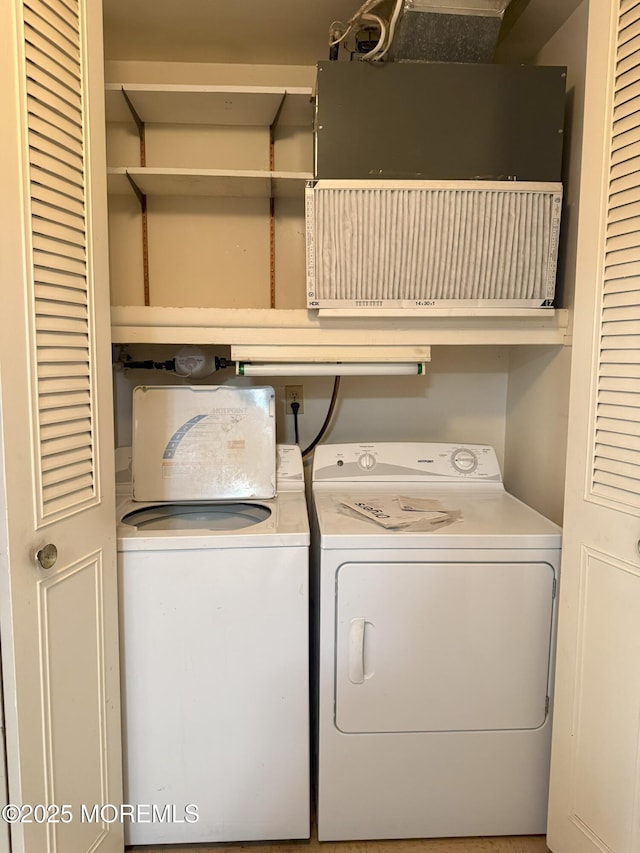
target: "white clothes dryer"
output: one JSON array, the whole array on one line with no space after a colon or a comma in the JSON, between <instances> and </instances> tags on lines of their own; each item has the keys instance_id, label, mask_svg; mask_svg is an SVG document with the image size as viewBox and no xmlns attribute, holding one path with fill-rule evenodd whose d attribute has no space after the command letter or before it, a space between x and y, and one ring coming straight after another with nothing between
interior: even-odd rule
<instances>
[{"instance_id":1,"label":"white clothes dryer","mask_svg":"<svg viewBox=\"0 0 640 853\"><path fill-rule=\"evenodd\" d=\"M314 458L312 550L318 674L316 758L318 838L324 840L543 834L546 826L557 583L560 561L561 529L505 491L493 448L426 443L390 444L319 445ZM396 508L411 526L386 528L381 525L392 521L361 516L344 504L355 504L368 515L393 516ZM434 526L427 516L439 506L452 515Z\"/></svg>"},{"instance_id":2,"label":"white clothes dryer","mask_svg":"<svg viewBox=\"0 0 640 853\"><path fill-rule=\"evenodd\" d=\"M135 809L125 825L126 844L190 843L309 838L308 563L309 533L300 450L292 445L273 448L276 493L272 498L160 503L132 501L120 450L120 493L117 534L120 599L125 803ZM251 442L251 429L240 439L226 418L231 409L235 420L244 405L222 406L232 454ZM188 434L191 445L197 445L195 429L170 426L169 436ZM254 478L264 479L264 467L250 454ZM237 460L232 460L235 470L225 489L237 479ZM231 466L218 456L217 465L226 471ZM201 434L211 444L210 423ZM169 460L187 463L171 450Z\"/></svg>"}]
</instances>

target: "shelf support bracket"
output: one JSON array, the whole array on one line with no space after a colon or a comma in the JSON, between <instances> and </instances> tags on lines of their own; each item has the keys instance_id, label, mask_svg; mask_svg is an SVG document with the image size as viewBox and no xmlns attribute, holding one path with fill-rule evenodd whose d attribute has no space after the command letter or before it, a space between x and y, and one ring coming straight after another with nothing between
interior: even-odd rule
<instances>
[{"instance_id":1,"label":"shelf support bracket","mask_svg":"<svg viewBox=\"0 0 640 853\"><path fill-rule=\"evenodd\" d=\"M286 100L287 94L286 90L283 94L275 114L270 126L272 134L275 130L279 121L280 116Z\"/></svg>"},{"instance_id":2,"label":"shelf support bracket","mask_svg":"<svg viewBox=\"0 0 640 853\"><path fill-rule=\"evenodd\" d=\"M140 204L142 223L142 249L143 271L144 305L149 307L150 303L149 268L148 235L147 220L147 197L127 171L126 174L127 179Z\"/></svg>"},{"instance_id":3,"label":"shelf support bracket","mask_svg":"<svg viewBox=\"0 0 640 853\"><path fill-rule=\"evenodd\" d=\"M123 85L121 91L126 104L137 127L138 133L141 138L144 136L144 123L137 112Z\"/></svg>"},{"instance_id":4,"label":"shelf support bracket","mask_svg":"<svg viewBox=\"0 0 640 853\"><path fill-rule=\"evenodd\" d=\"M126 172L126 176L129 183L139 202L142 209L146 209L146 196L143 192L138 186L127 170Z\"/></svg>"},{"instance_id":5,"label":"shelf support bracket","mask_svg":"<svg viewBox=\"0 0 640 853\"><path fill-rule=\"evenodd\" d=\"M143 281L145 307L150 305L149 267L148 246L148 234L147 201L146 197L127 172L127 177L140 203L141 208L142 228ZM138 132L140 147L140 167L146 167L146 146L145 123L141 118L123 86L121 90L124 99L130 112Z\"/></svg>"},{"instance_id":6,"label":"shelf support bracket","mask_svg":"<svg viewBox=\"0 0 640 853\"><path fill-rule=\"evenodd\" d=\"M275 309L276 301L275 251L276 253L275 240L275 203L274 194L273 179L271 176L270 181L270 203L269 230L270 258L270 307ZM271 175L275 169L275 130L286 99L286 91L282 96L274 117L269 128L269 167Z\"/></svg>"}]
</instances>

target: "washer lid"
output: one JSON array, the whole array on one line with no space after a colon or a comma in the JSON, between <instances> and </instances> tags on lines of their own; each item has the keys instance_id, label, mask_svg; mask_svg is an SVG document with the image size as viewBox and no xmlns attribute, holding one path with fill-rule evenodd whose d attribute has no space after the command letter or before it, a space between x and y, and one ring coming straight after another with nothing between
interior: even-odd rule
<instances>
[{"instance_id":1,"label":"washer lid","mask_svg":"<svg viewBox=\"0 0 640 853\"><path fill-rule=\"evenodd\" d=\"M141 508L128 513L122 519L122 523L132 526L141 531L163 530L167 531L190 530L230 531L244 529L263 522L271 516L271 509L265 505L245 503L223 503L219 504L165 504Z\"/></svg>"},{"instance_id":2,"label":"washer lid","mask_svg":"<svg viewBox=\"0 0 640 853\"><path fill-rule=\"evenodd\" d=\"M225 386L138 386L133 393L133 496L135 500L148 502L247 499L269 499L276 493L275 413L275 393L272 387L241 388Z\"/></svg>"}]
</instances>

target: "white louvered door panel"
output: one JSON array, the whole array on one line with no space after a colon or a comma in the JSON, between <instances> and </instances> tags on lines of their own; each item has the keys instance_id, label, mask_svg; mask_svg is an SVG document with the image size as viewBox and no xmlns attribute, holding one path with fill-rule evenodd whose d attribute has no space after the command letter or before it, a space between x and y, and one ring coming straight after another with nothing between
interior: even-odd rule
<instances>
[{"instance_id":1,"label":"white louvered door panel","mask_svg":"<svg viewBox=\"0 0 640 853\"><path fill-rule=\"evenodd\" d=\"M617 64L613 102L611 150L604 259L603 285L600 321L600 350L598 364L594 433L594 447L591 492L597 498L622 504L628 508L640 509L640 163L640 47L637 32L639 25L637 4L631 4L620 16L617 52Z\"/></svg>"},{"instance_id":2,"label":"white louvered door panel","mask_svg":"<svg viewBox=\"0 0 640 853\"><path fill-rule=\"evenodd\" d=\"M41 805L50 819L11 825L12 850L29 853L122 853L123 828L120 822L82 820L82 805L120 804L122 797L112 418L102 60L101 0L6 0L0 4L0 152L3 168L0 172L0 279L3 289L3 310L0 314L0 640L6 707L7 766L10 803ZM41 549L49 543L58 549L53 566L44 560ZM56 807L66 806L65 820Z\"/></svg>"},{"instance_id":3,"label":"white louvered door panel","mask_svg":"<svg viewBox=\"0 0 640 853\"><path fill-rule=\"evenodd\" d=\"M640 0L589 4L589 35L576 288L576 307L560 598L548 845L555 853L640 853L640 557Z\"/></svg>"},{"instance_id":4,"label":"white louvered door panel","mask_svg":"<svg viewBox=\"0 0 640 853\"><path fill-rule=\"evenodd\" d=\"M32 0L24 6L29 158L29 189L32 205L33 313L37 392L39 467L39 511L41 520L59 517L97 498L93 417L93 391L91 383L92 335L87 277L86 192L83 135L83 94L78 11L61 0ZM76 437L72 448L60 448L60 431L70 431Z\"/></svg>"}]
</instances>

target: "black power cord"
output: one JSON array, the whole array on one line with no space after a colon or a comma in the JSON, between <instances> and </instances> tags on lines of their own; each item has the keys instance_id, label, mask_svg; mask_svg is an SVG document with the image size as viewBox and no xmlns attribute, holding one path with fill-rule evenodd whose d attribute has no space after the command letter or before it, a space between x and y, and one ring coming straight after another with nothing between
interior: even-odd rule
<instances>
[{"instance_id":1,"label":"black power cord","mask_svg":"<svg viewBox=\"0 0 640 853\"><path fill-rule=\"evenodd\" d=\"M302 453L303 458L310 454L323 437L329 426L336 406L340 382L340 376L335 376L332 394L327 414L320 430L314 439ZM296 444L297 442L297 416L294 415L294 420L296 432Z\"/></svg>"},{"instance_id":2,"label":"black power cord","mask_svg":"<svg viewBox=\"0 0 640 853\"><path fill-rule=\"evenodd\" d=\"M294 420L294 432L295 444L299 444L298 418L298 413L300 408L300 404L296 401L291 403L291 410L293 414Z\"/></svg>"}]
</instances>

